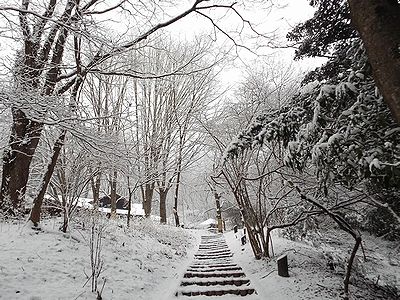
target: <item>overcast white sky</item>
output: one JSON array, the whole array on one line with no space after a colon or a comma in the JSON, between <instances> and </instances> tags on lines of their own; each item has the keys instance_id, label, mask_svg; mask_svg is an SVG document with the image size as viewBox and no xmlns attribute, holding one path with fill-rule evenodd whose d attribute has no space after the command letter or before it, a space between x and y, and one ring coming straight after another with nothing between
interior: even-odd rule
<instances>
[{"instance_id":1,"label":"overcast white sky","mask_svg":"<svg viewBox=\"0 0 400 300\"><path fill-rule=\"evenodd\" d=\"M243 14L243 17L257 24L257 31L264 33L273 33L280 41L279 45L285 43L284 37L291 27L298 23L307 19L314 13L313 8L309 6L307 0L294 0L268 1L254 0L258 3L251 6L248 1L243 1L246 5L246 9L238 6L238 10ZM191 14L167 28L173 36L189 39L197 34L204 33L212 34L212 27L209 20L195 14ZM309 69L321 64L325 60L317 59L308 59L293 63L292 59L294 51L293 49L277 49L263 48L256 51L262 54L274 55L276 60L282 61L288 64L292 62L294 66L303 70ZM228 32L236 30L242 24L239 18L232 13L223 16L221 13L212 15L221 27ZM240 76L239 68L243 62L247 64L257 57L246 50L240 50L240 60L236 60L236 69L229 69L230 76L224 78L228 81L236 81ZM12 41L3 39L0 43L0 55L3 59L12 57L16 46ZM191 5L194 0L181 0L182 5L172 7L166 12L171 16L175 15ZM259 46L266 41L257 40L254 44L254 40L247 39L244 33L242 42L239 37L236 37L237 42L250 46L253 40L253 50L255 45ZM219 34L217 42L219 47L231 47L232 43L226 39L223 35ZM122 28L123 20L116 18ZM167 15L161 19L168 19ZM231 36L236 36L233 32Z\"/></svg>"},{"instance_id":2,"label":"overcast white sky","mask_svg":"<svg viewBox=\"0 0 400 300\"><path fill-rule=\"evenodd\" d=\"M310 18L314 13L314 9L308 4L308 0L286 0L284 1L272 1L273 5L271 7L271 1L258 1L259 5L248 6L246 10L240 9L243 14L243 17L257 24L257 31L264 33L270 33L273 38L274 44L279 45L285 45L286 41L285 37L288 31L297 24ZM271 56L271 59L288 65L291 64L294 68L304 72L313 69L327 60L314 58L297 61L293 61L294 52L294 48L274 48L265 47L256 50L260 54ZM177 22L167 29L174 35L190 39L194 34L209 33L212 28L210 21L198 15L193 14ZM250 64L255 60L259 58L250 52L245 50L239 50L240 59L235 60L235 67L228 67L224 73L223 79L227 85L236 83L242 76L241 71L244 64ZM218 24L228 31L237 29L238 24L241 24L241 20L232 13L227 15L215 15L216 20L221 17ZM219 33L217 43L222 47L227 47L232 46L232 42ZM249 39L241 41L244 45L250 45L253 41ZM251 49L255 49L255 44L262 45L265 41L258 40ZM176 11L182 11L181 7L172 10L172 15ZM184 2L188 5L194 1L188 0ZM265 9L259 7L263 5Z\"/></svg>"}]
</instances>

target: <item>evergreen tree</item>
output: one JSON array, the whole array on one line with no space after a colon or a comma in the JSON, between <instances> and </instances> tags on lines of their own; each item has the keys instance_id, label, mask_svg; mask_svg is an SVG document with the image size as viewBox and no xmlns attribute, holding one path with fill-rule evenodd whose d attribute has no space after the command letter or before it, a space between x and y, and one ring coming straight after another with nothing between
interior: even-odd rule
<instances>
[{"instance_id":1,"label":"evergreen tree","mask_svg":"<svg viewBox=\"0 0 400 300\"><path fill-rule=\"evenodd\" d=\"M376 207L369 215L368 226L378 234L391 238L399 238L400 193L399 189L400 175L400 128L391 115L388 107L384 102L374 82L371 66L368 61L366 52L360 39L350 24L349 9L346 2L326 1L309 1L318 8L313 18L297 26L288 34L288 38L300 44L295 58L330 55L327 63L306 75L303 81L301 91L293 98L291 103L280 110L267 112L257 117L254 123L246 130L228 147L227 155L234 155L239 150L274 140L281 140L286 148L286 164L301 171L312 162L317 173L321 193L327 193L329 186L338 183L349 189L362 189L369 197L367 201ZM382 227L377 216L384 216L388 222Z\"/></svg>"}]
</instances>

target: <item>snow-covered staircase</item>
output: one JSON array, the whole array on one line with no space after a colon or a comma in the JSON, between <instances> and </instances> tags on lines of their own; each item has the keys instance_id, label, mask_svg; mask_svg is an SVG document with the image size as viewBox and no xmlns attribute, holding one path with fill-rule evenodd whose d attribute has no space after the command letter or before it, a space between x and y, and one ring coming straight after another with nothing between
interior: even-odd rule
<instances>
[{"instance_id":1,"label":"snow-covered staircase","mask_svg":"<svg viewBox=\"0 0 400 300\"><path fill-rule=\"evenodd\" d=\"M194 260L187 270L175 296L182 297L211 296L222 296L241 297L256 294L255 290L250 284L250 280L246 276L241 267L234 263L232 259L232 254L228 247L222 234L202 235L198 251L194 256Z\"/></svg>"}]
</instances>

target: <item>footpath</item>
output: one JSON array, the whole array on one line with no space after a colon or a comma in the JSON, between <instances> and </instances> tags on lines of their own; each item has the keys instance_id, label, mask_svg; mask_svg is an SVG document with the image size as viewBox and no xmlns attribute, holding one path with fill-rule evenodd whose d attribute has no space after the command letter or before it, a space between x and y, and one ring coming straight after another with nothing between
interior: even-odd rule
<instances>
[{"instance_id":1,"label":"footpath","mask_svg":"<svg viewBox=\"0 0 400 300\"><path fill-rule=\"evenodd\" d=\"M194 259L184 274L183 278L178 289L175 294L178 299L185 298L195 299L199 298L204 299L209 299L213 298L222 299L230 299L243 298L246 300L258 299L257 293L240 266L235 263L230 250L224 238L223 234L210 234L201 236L201 240L198 251L194 256Z\"/></svg>"}]
</instances>

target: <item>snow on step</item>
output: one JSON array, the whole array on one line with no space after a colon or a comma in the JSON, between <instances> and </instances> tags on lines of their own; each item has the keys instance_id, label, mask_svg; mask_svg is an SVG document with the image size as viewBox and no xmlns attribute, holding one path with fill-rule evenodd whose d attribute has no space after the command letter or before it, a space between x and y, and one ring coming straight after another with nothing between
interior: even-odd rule
<instances>
[{"instance_id":1,"label":"snow on step","mask_svg":"<svg viewBox=\"0 0 400 300\"><path fill-rule=\"evenodd\" d=\"M208 257L212 258L224 256L222 257L232 257L232 253L228 252L224 253L211 253L200 252L198 253L194 254L195 258L203 258Z\"/></svg>"},{"instance_id":2,"label":"snow on step","mask_svg":"<svg viewBox=\"0 0 400 300\"><path fill-rule=\"evenodd\" d=\"M233 254L229 253L213 253L201 252L197 252L199 253L195 254L195 258L196 256L199 257L211 257L222 256L226 256L226 255L230 256Z\"/></svg>"},{"instance_id":3,"label":"snow on step","mask_svg":"<svg viewBox=\"0 0 400 300\"><path fill-rule=\"evenodd\" d=\"M202 250L203 249L208 249L206 248L210 249L217 248L228 249L228 247L225 243L223 243L218 244L204 244L200 247L198 248Z\"/></svg>"},{"instance_id":4,"label":"snow on step","mask_svg":"<svg viewBox=\"0 0 400 300\"><path fill-rule=\"evenodd\" d=\"M213 271L209 272L187 272L184 274L184 278L199 277L203 278L206 277L245 277L245 274L242 272L237 272L231 271L233 272L225 271Z\"/></svg>"},{"instance_id":5,"label":"snow on step","mask_svg":"<svg viewBox=\"0 0 400 300\"><path fill-rule=\"evenodd\" d=\"M191 268L196 268L205 270L203 269L207 268L209 269L216 268L221 268L228 267L226 268L233 267L237 267L237 264L231 263L226 263L210 264L204 263L202 264L193 264L188 267Z\"/></svg>"},{"instance_id":6,"label":"snow on step","mask_svg":"<svg viewBox=\"0 0 400 300\"><path fill-rule=\"evenodd\" d=\"M216 253L214 254L223 253L231 253L231 251L227 248L223 248L225 249L199 249L198 253L207 253L212 254Z\"/></svg>"},{"instance_id":7,"label":"snow on step","mask_svg":"<svg viewBox=\"0 0 400 300\"><path fill-rule=\"evenodd\" d=\"M199 286L206 285L204 286L215 285L233 285L238 286L245 285L249 284L250 280L249 279L225 278L214 278L208 277L210 278L186 278L182 281L181 286L196 285L201 285Z\"/></svg>"},{"instance_id":8,"label":"snow on step","mask_svg":"<svg viewBox=\"0 0 400 300\"><path fill-rule=\"evenodd\" d=\"M242 297L246 296L246 300L258 299L255 295L257 294L254 288L250 285L250 280L246 276L241 267L240 267L232 261L232 254L227 245L222 234L214 234L210 235L202 236L198 251L194 256L194 261L189 267L186 272L178 290L175 295L180 298L194 299L206 297L210 300L214 298L219 299L232 299L232 297Z\"/></svg>"},{"instance_id":9,"label":"snow on step","mask_svg":"<svg viewBox=\"0 0 400 300\"><path fill-rule=\"evenodd\" d=\"M204 265L215 264L213 265L220 264L228 264L232 262L231 259L232 258L218 258L214 259L206 259L202 260L197 258L196 265Z\"/></svg>"},{"instance_id":10,"label":"snow on step","mask_svg":"<svg viewBox=\"0 0 400 300\"><path fill-rule=\"evenodd\" d=\"M229 248L226 246L222 247L212 247L204 248L200 247L199 250L200 251L221 251L226 250Z\"/></svg>"},{"instance_id":11,"label":"snow on step","mask_svg":"<svg viewBox=\"0 0 400 300\"><path fill-rule=\"evenodd\" d=\"M222 267L216 267L208 268L204 269L204 268L189 267L188 272L203 272L220 271L241 271L242 269L241 267L237 266L228 267L224 266L220 266Z\"/></svg>"},{"instance_id":12,"label":"snow on step","mask_svg":"<svg viewBox=\"0 0 400 300\"><path fill-rule=\"evenodd\" d=\"M203 295L208 296L220 296L228 294L244 296L253 294L255 292L254 288L248 287L242 287L244 288L232 286L228 287L222 286L224 287L216 286L195 286L197 287L189 286L185 286L180 289L176 294L178 296L180 295L193 296Z\"/></svg>"},{"instance_id":13,"label":"snow on step","mask_svg":"<svg viewBox=\"0 0 400 300\"><path fill-rule=\"evenodd\" d=\"M199 249L198 254L205 254L203 253L212 254L221 254L230 253L232 252L228 249Z\"/></svg>"}]
</instances>

